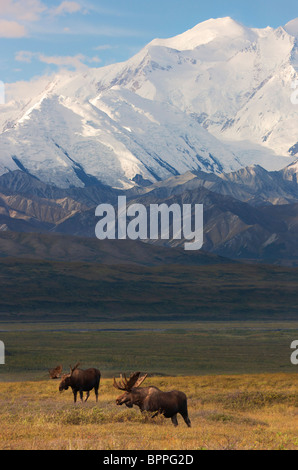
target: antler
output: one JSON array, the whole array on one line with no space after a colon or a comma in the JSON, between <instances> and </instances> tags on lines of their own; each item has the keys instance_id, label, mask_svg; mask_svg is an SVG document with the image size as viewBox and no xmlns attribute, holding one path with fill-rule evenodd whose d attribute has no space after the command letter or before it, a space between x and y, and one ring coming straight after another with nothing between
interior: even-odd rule
<instances>
[{"instance_id":1,"label":"antler","mask_svg":"<svg viewBox=\"0 0 298 470\"><path fill-rule=\"evenodd\" d=\"M134 386L135 388L140 387L140 386L144 381L147 378L148 374L143 375L145 376L139 378L135 384Z\"/></svg>"},{"instance_id":2,"label":"antler","mask_svg":"<svg viewBox=\"0 0 298 470\"><path fill-rule=\"evenodd\" d=\"M70 372L71 374L79 367L80 363L78 362L79 363L75 363L77 364L73 367L70 365Z\"/></svg>"},{"instance_id":3,"label":"antler","mask_svg":"<svg viewBox=\"0 0 298 470\"><path fill-rule=\"evenodd\" d=\"M115 378L114 376L114 381L113 383L114 387L120 390L126 391L130 391L133 388L139 387L144 380L146 379L147 375L147 373L144 377L140 377L141 372L136 372L132 374L131 374L129 379L128 380L125 373L123 378L122 374L120 375L121 381L122 382L117 383Z\"/></svg>"}]
</instances>

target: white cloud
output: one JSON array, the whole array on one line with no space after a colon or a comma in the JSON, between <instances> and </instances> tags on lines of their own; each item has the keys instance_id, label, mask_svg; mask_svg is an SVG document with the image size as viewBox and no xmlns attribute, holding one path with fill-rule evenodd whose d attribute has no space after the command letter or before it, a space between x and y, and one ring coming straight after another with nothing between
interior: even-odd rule
<instances>
[{"instance_id":1,"label":"white cloud","mask_svg":"<svg viewBox=\"0 0 298 470\"><path fill-rule=\"evenodd\" d=\"M85 56L81 54L78 54L74 56L47 56L43 54L39 54L38 58L40 61L49 65L55 65L61 68L73 68L77 70L88 67L84 64L84 60L86 60Z\"/></svg>"},{"instance_id":2,"label":"white cloud","mask_svg":"<svg viewBox=\"0 0 298 470\"><path fill-rule=\"evenodd\" d=\"M41 14L48 8L39 0L0 0L0 16L8 20L19 21L33 22L39 20Z\"/></svg>"},{"instance_id":3,"label":"white cloud","mask_svg":"<svg viewBox=\"0 0 298 470\"><path fill-rule=\"evenodd\" d=\"M33 58L35 54L33 52L27 51L18 51L15 56L15 60L19 62L30 63L31 63L32 59Z\"/></svg>"},{"instance_id":4,"label":"white cloud","mask_svg":"<svg viewBox=\"0 0 298 470\"><path fill-rule=\"evenodd\" d=\"M110 26L103 24L96 24L86 21L81 22L76 21L75 25L65 23L64 17L78 13L84 15L93 13L98 15L99 12L107 14L116 14L116 11L102 10L100 6L85 0L72 1L70 0L55 0L56 6L48 6L44 0L0 0L0 18L2 29L0 32L0 37L13 38L44 34L53 35L57 34L78 35L110 37L139 37L143 33L139 31L135 31L130 28L125 28ZM110 46L103 46L100 50L105 50Z\"/></svg>"},{"instance_id":5,"label":"white cloud","mask_svg":"<svg viewBox=\"0 0 298 470\"><path fill-rule=\"evenodd\" d=\"M286 24L284 28L288 33L294 36L298 37L298 18L296 18Z\"/></svg>"},{"instance_id":6,"label":"white cloud","mask_svg":"<svg viewBox=\"0 0 298 470\"><path fill-rule=\"evenodd\" d=\"M102 61L98 56L94 56L96 57L93 57L87 60L91 63L93 63L98 64L102 62Z\"/></svg>"},{"instance_id":7,"label":"white cloud","mask_svg":"<svg viewBox=\"0 0 298 470\"><path fill-rule=\"evenodd\" d=\"M77 1L63 1L55 8L49 8L40 0L0 0L0 37L5 38L19 38L27 36L28 30L32 30L33 23L39 23L44 28L48 18L81 12L86 13L86 11Z\"/></svg>"},{"instance_id":8,"label":"white cloud","mask_svg":"<svg viewBox=\"0 0 298 470\"><path fill-rule=\"evenodd\" d=\"M80 12L82 10L82 6L78 3L74 1L63 1L60 5L52 10L51 9L51 14L54 16L58 16L68 14L72 14Z\"/></svg>"},{"instance_id":9,"label":"white cloud","mask_svg":"<svg viewBox=\"0 0 298 470\"><path fill-rule=\"evenodd\" d=\"M87 63L99 64L102 60L97 56L91 58L86 56L82 54L78 54L74 56L48 56L44 54L36 52L26 51L20 51L16 53L15 58L16 61L27 63L31 63L34 59L46 64L50 65L54 65L60 68L69 68L77 70L80 70L88 68Z\"/></svg>"},{"instance_id":10,"label":"white cloud","mask_svg":"<svg viewBox=\"0 0 298 470\"><path fill-rule=\"evenodd\" d=\"M15 21L4 20L0 20L0 37L3 38L21 38L26 36L27 32L24 26L19 23Z\"/></svg>"},{"instance_id":11,"label":"white cloud","mask_svg":"<svg viewBox=\"0 0 298 470\"><path fill-rule=\"evenodd\" d=\"M94 50L100 51L114 49L112 48L116 47L109 44L104 44L106 45L101 45L94 47Z\"/></svg>"}]
</instances>

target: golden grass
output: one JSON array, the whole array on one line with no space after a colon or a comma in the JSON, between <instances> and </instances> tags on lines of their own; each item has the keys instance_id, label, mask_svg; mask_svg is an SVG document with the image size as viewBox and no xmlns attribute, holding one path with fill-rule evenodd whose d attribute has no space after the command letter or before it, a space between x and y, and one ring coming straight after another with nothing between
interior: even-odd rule
<instances>
[{"instance_id":1,"label":"golden grass","mask_svg":"<svg viewBox=\"0 0 298 470\"><path fill-rule=\"evenodd\" d=\"M74 406L71 390L59 395L57 381L13 383L2 383L0 387L0 449L15 449L38 450L43 449L60 450L185 450L214 449L218 450L243 449L257 450L286 449L293 450L298 448L298 403L297 374L270 374L266 375L214 376L179 378L158 377L148 378L147 382L166 390L175 388L185 391L189 398L189 413L193 428L188 429L180 416L178 428L174 428L171 422L161 417L153 420L148 416L143 417L137 409L131 410L114 405L117 394L110 379L103 379L100 389L100 399L97 406L93 392L87 404L78 403Z\"/></svg>"}]
</instances>

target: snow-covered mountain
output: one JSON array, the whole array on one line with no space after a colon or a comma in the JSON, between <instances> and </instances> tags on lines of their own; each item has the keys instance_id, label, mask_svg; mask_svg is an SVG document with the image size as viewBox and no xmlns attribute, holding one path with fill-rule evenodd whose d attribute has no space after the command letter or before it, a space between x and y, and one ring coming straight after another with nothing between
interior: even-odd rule
<instances>
[{"instance_id":1,"label":"snow-covered mountain","mask_svg":"<svg viewBox=\"0 0 298 470\"><path fill-rule=\"evenodd\" d=\"M44 77L28 83L19 83L7 86L7 104L0 107L0 174L18 169L28 172L43 181L62 187L92 185L98 180L113 187L129 188L142 178L154 182L193 170L215 173L230 172L251 164L259 164L270 170L281 169L293 161L298 152L297 120L298 108L291 101L292 85L298 78L297 20L292 21L283 28L249 29L229 18L209 20L182 34L170 39L155 39L127 62L81 72L64 72L52 77Z\"/></svg>"}]
</instances>

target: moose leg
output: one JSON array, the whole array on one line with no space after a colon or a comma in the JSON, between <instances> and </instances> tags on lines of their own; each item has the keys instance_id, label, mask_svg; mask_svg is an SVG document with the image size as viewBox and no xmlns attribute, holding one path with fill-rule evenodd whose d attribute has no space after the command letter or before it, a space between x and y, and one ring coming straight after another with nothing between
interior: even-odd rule
<instances>
[{"instance_id":1,"label":"moose leg","mask_svg":"<svg viewBox=\"0 0 298 470\"><path fill-rule=\"evenodd\" d=\"M159 411L157 412L153 415L152 416L151 418L153 419L159 415Z\"/></svg>"},{"instance_id":2,"label":"moose leg","mask_svg":"<svg viewBox=\"0 0 298 470\"><path fill-rule=\"evenodd\" d=\"M90 391L87 391L87 395L85 400L85 404L86 403L90 395Z\"/></svg>"},{"instance_id":3,"label":"moose leg","mask_svg":"<svg viewBox=\"0 0 298 470\"><path fill-rule=\"evenodd\" d=\"M181 409L180 413L183 418L185 422L188 427L191 427L191 422L188 416L188 410L187 403L186 401L183 405L182 409Z\"/></svg>"},{"instance_id":4,"label":"moose leg","mask_svg":"<svg viewBox=\"0 0 298 470\"><path fill-rule=\"evenodd\" d=\"M175 414L175 415L171 417L172 422L175 427L179 426L178 425L177 414Z\"/></svg>"},{"instance_id":5,"label":"moose leg","mask_svg":"<svg viewBox=\"0 0 298 470\"><path fill-rule=\"evenodd\" d=\"M73 391L74 399L74 403L78 402L77 401L77 391L75 390Z\"/></svg>"},{"instance_id":6,"label":"moose leg","mask_svg":"<svg viewBox=\"0 0 298 470\"><path fill-rule=\"evenodd\" d=\"M83 403L83 391L78 392L80 393L80 398Z\"/></svg>"},{"instance_id":7,"label":"moose leg","mask_svg":"<svg viewBox=\"0 0 298 470\"><path fill-rule=\"evenodd\" d=\"M186 424L190 429L191 426L191 422L187 414L181 414Z\"/></svg>"},{"instance_id":8,"label":"moose leg","mask_svg":"<svg viewBox=\"0 0 298 470\"><path fill-rule=\"evenodd\" d=\"M96 403L97 401L98 403L98 387L95 387Z\"/></svg>"}]
</instances>

